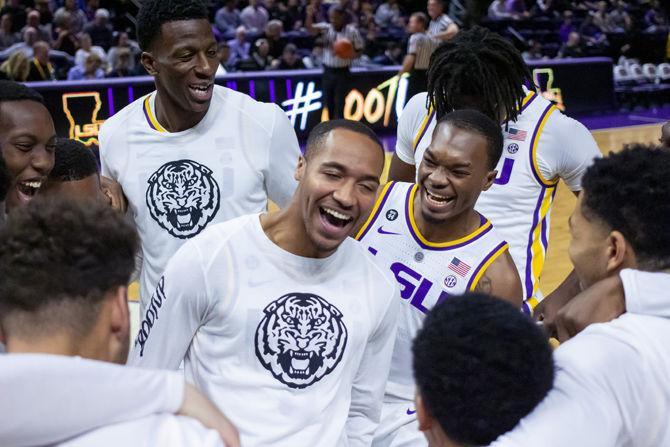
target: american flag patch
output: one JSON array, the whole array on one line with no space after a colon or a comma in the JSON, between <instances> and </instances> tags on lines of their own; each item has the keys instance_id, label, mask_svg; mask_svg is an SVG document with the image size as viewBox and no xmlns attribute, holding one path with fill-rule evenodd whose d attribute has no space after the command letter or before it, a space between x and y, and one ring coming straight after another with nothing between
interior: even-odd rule
<instances>
[{"instance_id":1,"label":"american flag patch","mask_svg":"<svg viewBox=\"0 0 670 447\"><path fill-rule=\"evenodd\" d=\"M459 275L463 277L468 273L471 267L466 263L462 261L455 257L454 257L450 263L449 262L448 268L453 271Z\"/></svg>"},{"instance_id":2,"label":"american flag patch","mask_svg":"<svg viewBox=\"0 0 670 447\"><path fill-rule=\"evenodd\" d=\"M507 137L512 140L521 141L525 141L525 140L527 136L527 131L512 128L508 128L506 131Z\"/></svg>"}]
</instances>

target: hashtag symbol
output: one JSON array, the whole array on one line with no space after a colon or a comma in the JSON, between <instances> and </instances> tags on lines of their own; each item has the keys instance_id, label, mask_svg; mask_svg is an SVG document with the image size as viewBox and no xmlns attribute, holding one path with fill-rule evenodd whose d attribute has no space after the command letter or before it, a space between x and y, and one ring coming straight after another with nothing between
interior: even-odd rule
<instances>
[{"instance_id":1,"label":"hashtag symbol","mask_svg":"<svg viewBox=\"0 0 670 447\"><path fill-rule=\"evenodd\" d=\"M294 98L282 102L282 105L285 109L287 115L294 126L298 116L300 116L300 129L305 130L309 113L313 111L317 111L322 108L322 104L319 100L322 96L322 91L315 91L315 82L308 82L306 90L303 95L304 86L304 82L300 82L297 84Z\"/></svg>"}]
</instances>

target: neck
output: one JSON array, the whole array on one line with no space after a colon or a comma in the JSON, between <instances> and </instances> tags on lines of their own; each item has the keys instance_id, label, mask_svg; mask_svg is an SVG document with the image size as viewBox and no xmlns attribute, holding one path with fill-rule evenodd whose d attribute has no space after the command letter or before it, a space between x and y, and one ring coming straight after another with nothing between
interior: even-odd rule
<instances>
[{"instance_id":1,"label":"neck","mask_svg":"<svg viewBox=\"0 0 670 447\"><path fill-rule=\"evenodd\" d=\"M445 221L438 223L429 222L424 217L421 211L420 196L419 198L420 191L417 191L414 198L413 205L413 216L416 223L423 236L430 241L437 243L453 241L462 238L475 231L481 224L480 216L474 209L470 209Z\"/></svg>"},{"instance_id":2,"label":"neck","mask_svg":"<svg viewBox=\"0 0 670 447\"><path fill-rule=\"evenodd\" d=\"M335 250L327 252L322 251L312 242L307 233L299 206L294 197L294 199L288 207L278 211L267 213L261 216L261 226L266 235L274 244L286 251L295 255L308 258L324 258L330 256Z\"/></svg>"},{"instance_id":3,"label":"neck","mask_svg":"<svg viewBox=\"0 0 670 447\"><path fill-rule=\"evenodd\" d=\"M69 356L77 356L90 359L104 361L109 361L104 351L100 345L96 346L87 341L87 337L76 337L72 334L61 332L63 333L51 334L47 336L32 338L8 337L6 341L6 348L8 353L36 353Z\"/></svg>"},{"instance_id":4,"label":"neck","mask_svg":"<svg viewBox=\"0 0 670 447\"><path fill-rule=\"evenodd\" d=\"M155 102L155 110L156 118L163 127L170 132L179 132L190 129L199 123L206 115L207 111L196 113L182 108L169 99L168 94L162 93L162 88L157 88L157 92Z\"/></svg>"}]
</instances>

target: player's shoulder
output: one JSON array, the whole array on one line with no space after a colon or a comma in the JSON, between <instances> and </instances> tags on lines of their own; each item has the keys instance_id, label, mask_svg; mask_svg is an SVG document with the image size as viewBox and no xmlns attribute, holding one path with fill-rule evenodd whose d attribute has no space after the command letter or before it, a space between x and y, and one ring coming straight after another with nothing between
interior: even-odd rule
<instances>
[{"instance_id":1,"label":"player's shoulder","mask_svg":"<svg viewBox=\"0 0 670 447\"><path fill-rule=\"evenodd\" d=\"M420 126L422 122L429 114L429 110L427 106L427 100L428 96L427 92L422 92L413 96L406 104L402 111L399 121L399 126L408 126L415 130L417 130Z\"/></svg>"},{"instance_id":2,"label":"player's shoulder","mask_svg":"<svg viewBox=\"0 0 670 447\"><path fill-rule=\"evenodd\" d=\"M216 431L207 428L195 420L186 417L167 414L157 414L126 422L109 425L89 432L59 445L63 447L101 447L123 445L143 446L147 447L157 445L172 447L185 447L193 445L212 447L223 447L223 443Z\"/></svg>"},{"instance_id":3,"label":"player's shoulder","mask_svg":"<svg viewBox=\"0 0 670 447\"><path fill-rule=\"evenodd\" d=\"M224 115L231 116L231 114L240 114L244 115L246 125L251 125L259 130L261 129L271 133L278 112L281 112L281 108L275 104L258 101L244 93L233 90L223 86L215 85L214 89L214 93L216 100L221 102Z\"/></svg>"},{"instance_id":4,"label":"player's shoulder","mask_svg":"<svg viewBox=\"0 0 670 447\"><path fill-rule=\"evenodd\" d=\"M110 117L103 123L100 129L100 134L119 135L125 135L127 131L127 124L139 118L143 118L144 111L143 110L145 98L153 93L150 93L132 102ZM123 129L123 132L115 132L119 129Z\"/></svg>"}]
</instances>

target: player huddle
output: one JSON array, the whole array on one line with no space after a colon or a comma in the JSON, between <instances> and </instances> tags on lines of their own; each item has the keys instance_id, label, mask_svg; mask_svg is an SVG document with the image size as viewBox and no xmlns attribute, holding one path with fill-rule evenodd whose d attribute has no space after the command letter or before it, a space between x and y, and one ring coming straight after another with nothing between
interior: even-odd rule
<instances>
[{"instance_id":1,"label":"player huddle","mask_svg":"<svg viewBox=\"0 0 670 447\"><path fill-rule=\"evenodd\" d=\"M101 173L91 152L78 142L56 139L52 121L38 94L19 84L0 82L0 188L8 215L0 224L0 333L8 354L0 355L0 445L40 445L417 446L670 446L668 423L670 358L667 289L670 284L670 238L663 228L670 218L670 154L666 149L637 146L603 158L588 131L529 88L532 78L517 51L501 37L479 28L463 31L435 51L428 74L428 91L412 98L401 115L389 182L380 184L385 154L377 135L361 122L329 120L312 129L302 155L290 123L280 108L214 84L216 45L201 1L144 1L137 21L143 64L155 79L156 91L127 106L103 125L100 135ZM550 210L559 178L579 196L570 220L572 275L544 301L537 285L547 248ZM127 288L140 254L141 323L131 348ZM545 328L571 340L552 352L545 331L522 311L541 319ZM268 199L281 209L267 213Z\"/></svg>"}]
</instances>

